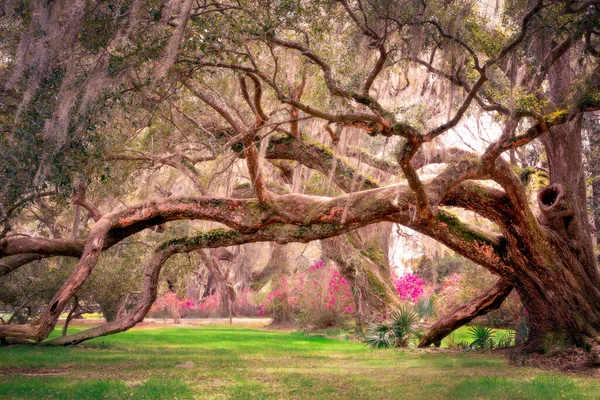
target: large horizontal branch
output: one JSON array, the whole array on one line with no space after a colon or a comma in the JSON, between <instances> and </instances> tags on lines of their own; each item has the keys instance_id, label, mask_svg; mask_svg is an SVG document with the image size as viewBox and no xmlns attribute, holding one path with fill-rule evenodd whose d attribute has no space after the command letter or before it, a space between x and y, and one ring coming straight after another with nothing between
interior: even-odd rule
<instances>
[{"instance_id":1,"label":"large horizontal branch","mask_svg":"<svg viewBox=\"0 0 600 400\"><path fill-rule=\"evenodd\" d=\"M257 242L270 242L275 241L281 244L293 242L306 242L323 238L325 233L334 229L328 224L323 224L306 227L299 227L291 225L278 224L254 233L242 233L232 230L218 229L195 236L173 239L165 242L158 246L147 260L144 267L144 281L142 297L133 309L123 317L115 321L106 323L96 327L62 337L43 342L47 345L74 345L98 337L126 331L142 321L156 299L160 272L166 261L173 255L179 253L187 253L203 249L225 247Z\"/></svg>"},{"instance_id":2,"label":"large horizontal branch","mask_svg":"<svg viewBox=\"0 0 600 400\"><path fill-rule=\"evenodd\" d=\"M21 254L4 259L0 260L0 278L10 273L24 265L41 259L46 256L39 254L26 254Z\"/></svg>"},{"instance_id":3,"label":"large horizontal branch","mask_svg":"<svg viewBox=\"0 0 600 400\"><path fill-rule=\"evenodd\" d=\"M346 159L338 155L330 148L326 146L313 143L290 136L274 136L269 139L267 150L264 156L268 159L283 159L296 161L327 176L331 176L334 183L347 192L365 189L371 189L379 187L379 183L369 176L359 174L358 177L356 169L351 166ZM353 185L356 181L359 185Z\"/></svg>"},{"instance_id":4,"label":"large horizontal branch","mask_svg":"<svg viewBox=\"0 0 600 400\"><path fill-rule=\"evenodd\" d=\"M11 256L34 253L43 256L67 256L80 257L86 241L66 238L52 239L39 237L21 236L9 236L0 240L0 259Z\"/></svg>"}]
</instances>

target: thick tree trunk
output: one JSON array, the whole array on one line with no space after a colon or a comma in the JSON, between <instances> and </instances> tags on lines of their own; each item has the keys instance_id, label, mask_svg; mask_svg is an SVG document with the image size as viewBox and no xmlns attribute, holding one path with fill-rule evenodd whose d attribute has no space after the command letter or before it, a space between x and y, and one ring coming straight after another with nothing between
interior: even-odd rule
<instances>
[{"instance_id":1,"label":"thick tree trunk","mask_svg":"<svg viewBox=\"0 0 600 400\"><path fill-rule=\"evenodd\" d=\"M277 243L271 243L271 253L268 261L264 268L259 272L252 274L252 281L250 285L254 290L259 291L268 283L273 280L277 276L286 275L288 271L288 267L290 264L288 252L288 248L284 245Z\"/></svg>"},{"instance_id":2,"label":"thick tree trunk","mask_svg":"<svg viewBox=\"0 0 600 400\"><path fill-rule=\"evenodd\" d=\"M528 346L531 350L545 350L554 342L562 341L584 346L587 339L597 337L600 331L600 290L589 277L589 271L579 258L577 252L559 238L549 241L547 262L543 265L527 265L528 269L519 279L514 281L515 286L528 313L530 322L530 330Z\"/></svg>"},{"instance_id":3,"label":"thick tree trunk","mask_svg":"<svg viewBox=\"0 0 600 400\"><path fill-rule=\"evenodd\" d=\"M320 241L327 257L335 261L341 274L351 285L357 312L358 323L361 327L369 320L386 318L389 309L399 306L399 300L394 286L392 282L389 268L375 261L385 257L385 253L374 243L369 247L365 246L357 233L353 232L348 234Z\"/></svg>"},{"instance_id":4,"label":"thick tree trunk","mask_svg":"<svg viewBox=\"0 0 600 400\"><path fill-rule=\"evenodd\" d=\"M222 317L229 317L230 323L233 316L233 311L235 307L236 293L233 285L229 278L229 272L225 267L221 265L223 261L229 260L231 254L224 249L215 249L210 249L207 255L204 250L200 250L197 252L205 265L208 269L211 277L215 280L214 290L220 294L220 304L219 315Z\"/></svg>"},{"instance_id":5,"label":"thick tree trunk","mask_svg":"<svg viewBox=\"0 0 600 400\"><path fill-rule=\"evenodd\" d=\"M559 340L567 340L582 345L586 338L596 337L600 329L600 279L594 254L587 208L585 180L582 156L582 113L575 113L566 123L552 128L542 139L548 157L550 185L538 194L541 213L540 222L547 227L546 240L539 244L539 252L544 255L542 265L532 261L536 258L521 261L528 266L522 275L512 280L530 317L531 327L528 346L537 350ZM569 52L567 52L550 68L549 78L552 100L559 109L565 105L572 86Z\"/></svg>"}]
</instances>

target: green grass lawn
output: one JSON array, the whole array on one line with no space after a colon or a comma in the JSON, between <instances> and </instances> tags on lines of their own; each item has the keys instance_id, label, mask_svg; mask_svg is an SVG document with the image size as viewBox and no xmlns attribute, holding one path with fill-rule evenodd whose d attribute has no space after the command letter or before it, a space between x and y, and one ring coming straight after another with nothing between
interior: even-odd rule
<instances>
[{"instance_id":1,"label":"green grass lawn","mask_svg":"<svg viewBox=\"0 0 600 400\"><path fill-rule=\"evenodd\" d=\"M101 338L73 347L52 348L13 346L0 348L0 398L39 399L92 399L96 398L177 399L426 399L600 399L600 381L575 375L564 375L508 365L505 359L490 353L408 350L372 350L359 343L308 336L301 333L287 333L226 326L200 326L193 328L168 328L138 329L117 335ZM175 368L189 361L194 364L192 368Z\"/></svg>"}]
</instances>

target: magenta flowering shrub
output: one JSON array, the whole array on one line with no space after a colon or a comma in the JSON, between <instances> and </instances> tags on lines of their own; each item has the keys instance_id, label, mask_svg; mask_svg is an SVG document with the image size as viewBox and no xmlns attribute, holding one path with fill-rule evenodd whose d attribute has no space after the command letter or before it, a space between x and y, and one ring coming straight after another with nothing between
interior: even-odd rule
<instances>
[{"instance_id":1,"label":"magenta flowering shrub","mask_svg":"<svg viewBox=\"0 0 600 400\"><path fill-rule=\"evenodd\" d=\"M150 310L148 314L149 317L160 318L165 318L169 317L173 318L175 323L179 323L179 320L182 312L186 304L186 302L176 296L175 292L169 291L155 301Z\"/></svg>"},{"instance_id":2,"label":"magenta flowering shrub","mask_svg":"<svg viewBox=\"0 0 600 400\"><path fill-rule=\"evenodd\" d=\"M393 280L395 286L399 296L402 301L410 301L415 303L419 300L424 297L425 293L426 283L428 283L417 275L409 273Z\"/></svg>"},{"instance_id":3,"label":"magenta flowering shrub","mask_svg":"<svg viewBox=\"0 0 600 400\"><path fill-rule=\"evenodd\" d=\"M219 317L220 312L221 298L220 293L217 292L213 294L203 298L197 303L189 301L185 303L189 305L184 309L184 316L187 318L215 318Z\"/></svg>"},{"instance_id":4,"label":"magenta flowering shrub","mask_svg":"<svg viewBox=\"0 0 600 400\"><path fill-rule=\"evenodd\" d=\"M285 277L281 277L281 278L273 282L273 290L267 294L266 300L259 305L258 316L271 316L276 323L290 322L292 318L292 311L290 301L290 287L288 281Z\"/></svg>"},{"instance_id":5,"label":"magenta flowering shrub","mask_svg":"<svg viewBox=\"0 0 600 400\"><path fill-rule=\"evenodd\" d=\"M221 307L221 297L219 292L203 298L198 303L188 300L185 301L177 297L176 293L168 292L156 300L149 312L147 317L156 318L165 318L170 317L174 318L178 313L180 317L189 318L216 318L220 317ZM246 290L237 294L234 306L234 315L240 316L256 316L258 309L255 298L256 294L250 290Z\"/></svg>"},{"instance_id":6,"label":"magenta flowering shrub","mask_svg":"<svg viewBox=\"0 0 600 400\"><path fill-rule=\"evenodd\" d=\"M271 316L275 322L288 322L295 321L302 326L319 328L340 325L355 316L355 305L350 285L333 264L327 264L321 260L315 262L306 270L291 277L282 277L273 281L271 293L261 295L250 290L237 293L234 308L234 316ZM168 292L156 300L147 316L155 318L212 318L219 317L221 313L221 298L218 292L202 299L197 303L179 298L172 292ZM258 298L264 300L259 303Z\"/></svg>"},{"instance_id":7,"label":"magenta flowering shrub","mask_svg":"<svg viewBox=\"0 0 600 400\"><path fill-rule=\"evenodd\" d=\"M301 272L289 279L282 278L276 288L268 294L266 300L260 305L259 316L269 315L277 319L277 313L289 311L301 326L310 326L319 328L339 325L354 316L355 311L354 302L349 282L345 279L333 265L327 265L321 260L312 264L306 272Z\"/></svg>"}]
</instances>

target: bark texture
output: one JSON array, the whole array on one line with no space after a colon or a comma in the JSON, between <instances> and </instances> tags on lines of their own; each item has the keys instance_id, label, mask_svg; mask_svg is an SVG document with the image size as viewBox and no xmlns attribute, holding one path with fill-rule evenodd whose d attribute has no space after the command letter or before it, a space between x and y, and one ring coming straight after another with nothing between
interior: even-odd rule
<instances>
[{"instance_id":1,"label":"bark texture","mask_svg":"<svg viewBox=\"0 0 600 400\"><path fill-rule=\"evenodd\" d=\"M436 347L440 347L442 339L458 328L468 323L475 318L485 314L500 307L513 288L511 284L501 279L494 286L464 305L453 311L448 315L441 318L430 327L425 335L421 338L418 347L426 347L433 344Z\"/></svg>"}]
</instances>

